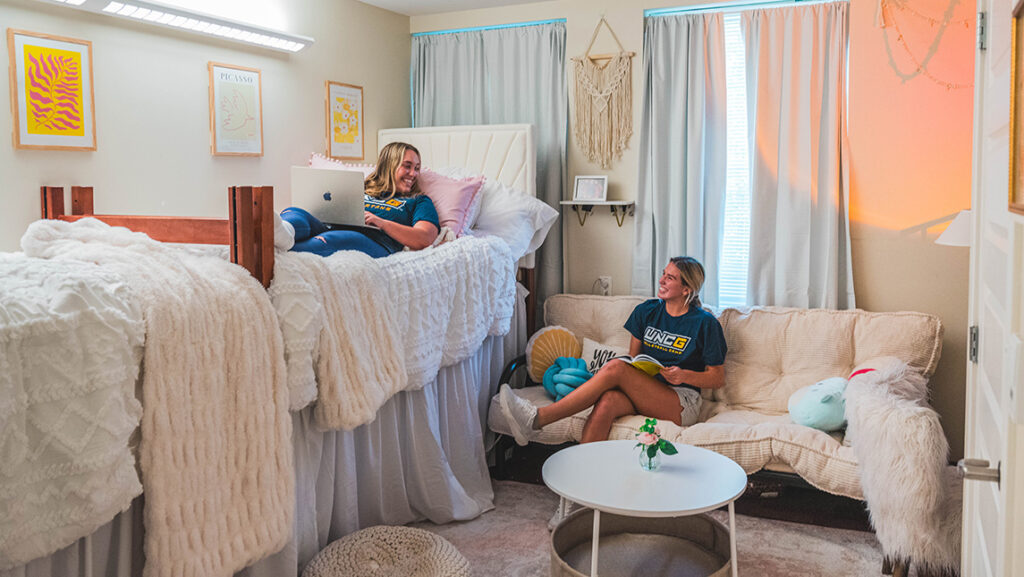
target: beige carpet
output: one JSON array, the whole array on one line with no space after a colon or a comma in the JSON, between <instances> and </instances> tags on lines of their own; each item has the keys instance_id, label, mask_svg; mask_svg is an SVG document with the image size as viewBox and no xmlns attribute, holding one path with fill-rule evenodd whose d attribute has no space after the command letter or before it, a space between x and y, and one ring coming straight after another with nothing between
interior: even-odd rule
<instances>
[{"instance_id":1,"label":"beige carpet","mask_svg":"<svg viewBox=\"0 0 1024 577\"><path fill-rule=\"evenodd\" d=\"M477 577L525 577L548 576L550 563L548 522L557 507L558 497L540 485L495 481L495 509L472 521L453 523L441 526L425 523L414 525L444 536L467 557ZM881 550L873 533L835 529L737 515L739 575L745 577L860 577L881 575ZM727 525L729 516L723 510L711 514Z\"/></svg>"}]
</instances>

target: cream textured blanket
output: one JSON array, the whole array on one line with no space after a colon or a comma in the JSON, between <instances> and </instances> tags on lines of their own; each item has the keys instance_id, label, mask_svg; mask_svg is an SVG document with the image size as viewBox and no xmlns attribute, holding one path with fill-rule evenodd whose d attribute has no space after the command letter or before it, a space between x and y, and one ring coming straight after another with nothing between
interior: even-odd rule
<instances>
[{"instance_id":1,"label":"cream textured blanket","mask_svg":"<svg viewBox=\"0 0 1024 577\"><path fill-rule=\"evenodd\" d=\"M340 252L326 258L300 253L279 253L270 290L284 336L292 411L300 409L316 400L315 415L320 428L349 430L373 420L378 409L398 391L421 388L432 381L440 368L467 359L488 336L508 333L515 302L514 260L506 243L495 237L466 237L457 241L418 251L410 251L375 260L354 252Z\"/></svg>"},{"instance_id":2,"label":"cream textured blanket","mask_svg":"<svg viewBox=\"0 0 1024 577\"><path fill-rule=\"evenodd\" d=\"M129 506L133 498L142 492L128 438L138 425L142 409L134 394L144 334L141 313L122 278L88 263L56 263L19 254L0 254L0 571L15 567L64 547L97 529Z\"/></svg>"},{"instance_id":3,"label":"cream textured blanket","mask_svg":"<svg viewBox=\"0 0 1024 577\"><path fill-rule=\"evenodd\" d=\"M172 247L120 228L112 228L91 218L73 224L56 221L39 221L30 226L21 243L27 255L56 260L94 262L124 278L139 300L145 321L145 339L140 458L144 491L146 576L226 576L279 549L289 540L294 506L294 471L282 342L273 309L262 287L243 269L219 259Z\"/></svg>"}]
</instances>

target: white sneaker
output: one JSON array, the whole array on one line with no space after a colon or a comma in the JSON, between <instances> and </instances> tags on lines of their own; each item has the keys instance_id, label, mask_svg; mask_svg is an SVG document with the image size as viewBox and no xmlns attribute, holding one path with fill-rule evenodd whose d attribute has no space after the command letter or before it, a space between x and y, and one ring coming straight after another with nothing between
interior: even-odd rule
<instances>
[{"instance_id":1,"label":"white sneaker","mask_svg":"<svg viewBox=\"0 0 1024 577\"><path fill-rule=\"evenodd\" d=\"M502 411L510 428L516 443L521 446L527 445L534 433L533 424L537 414L537 408L530 402L515 394L507 384L502 384L499 390L499 400Z\"/></svg>"}]
</instances>

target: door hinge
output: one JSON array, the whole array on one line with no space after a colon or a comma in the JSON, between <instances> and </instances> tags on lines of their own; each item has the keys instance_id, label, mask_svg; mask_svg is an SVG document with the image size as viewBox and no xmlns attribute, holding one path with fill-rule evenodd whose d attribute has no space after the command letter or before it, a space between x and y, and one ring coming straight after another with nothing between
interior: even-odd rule
<instances>
[{"instance_id":1,"label":"door hinge","mask_svg":"<svg viewBox=\"0 0 1024 577\"><path fill-rule=\"evenodd\" d=\"M977 13L977 36L978 48L981 52L986 50L987 31L986 24L986 14L983 10Z\"/></svg>"},{"instance_id":2,"label":"door hinge","mask_svg":"<svg viewBox=\"0 0 1024 577\"><path fill-rule=\"evenodd\" d=\"M978 325L974 325L969 328L969 361L973 363L978 363L979 330Z\"/></svg>"}]
</instances>

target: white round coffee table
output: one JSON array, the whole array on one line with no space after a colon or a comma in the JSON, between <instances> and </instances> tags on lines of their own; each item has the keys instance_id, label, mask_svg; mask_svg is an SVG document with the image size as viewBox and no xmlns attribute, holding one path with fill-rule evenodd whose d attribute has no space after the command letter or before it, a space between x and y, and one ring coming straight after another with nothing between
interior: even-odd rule
<instances>
[{"instance_id":1,"label":"white round coffee table","mask_svg":"<svg viewBox=\"0 0 1024 577\"><path fill-rule=\"evenodd\" d=\"M728 504L731 566L732 577L737 577L734 501L745 492L748 477L738 464L726 457L712 451L688 445L676 444L677 455L661 455L662 466L655 472L641 470L635 441L616 440L576 445L555 453L543 465L542 476L546 486L565 499L594 509L591 566L591 577L597 577L600 512L636 517L675 517L700 514Z\"/></svg>"}]
</instances>

